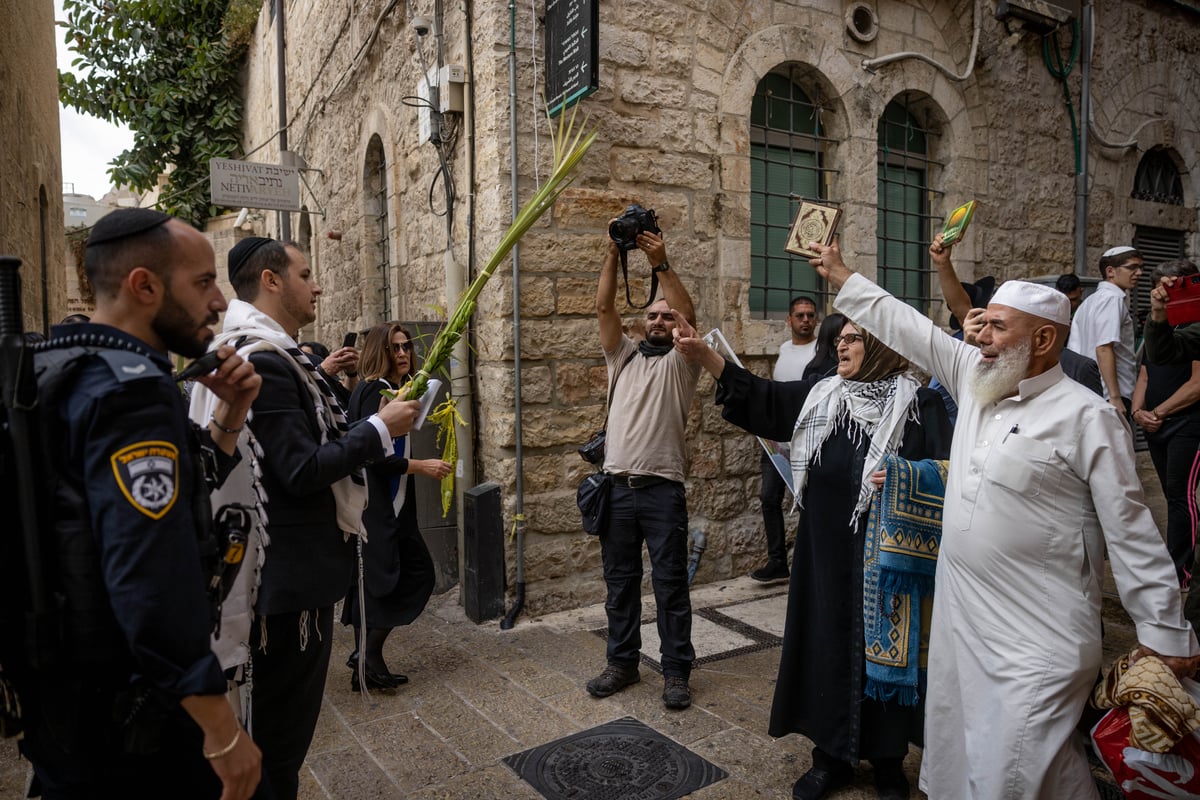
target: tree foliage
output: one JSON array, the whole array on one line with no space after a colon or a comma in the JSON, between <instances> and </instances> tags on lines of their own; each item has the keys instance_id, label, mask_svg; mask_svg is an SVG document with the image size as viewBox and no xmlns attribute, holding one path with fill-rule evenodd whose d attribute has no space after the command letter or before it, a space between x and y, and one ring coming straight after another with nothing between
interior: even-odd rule
<instances>
[{"instance_id":1,"label":"tree foliage","mask_svg":"<svg viewBox=\"0 0 1200 800\"><path fill-rule=\"evenodd\" d=\"M115 185L128 185L136 191L149 191L171 164L174 168L160 195L158 207L198 225L218 211L208 201L209 159L235 157L241 148L242 105L238 81L240 65L262 0L64 0L66 42L77 55L72 64L83 76L59 72L60 101L66 106L110 122L126 124L134 133L134 145L114 159L108 172Z\"/></svg>"}]
</instances>

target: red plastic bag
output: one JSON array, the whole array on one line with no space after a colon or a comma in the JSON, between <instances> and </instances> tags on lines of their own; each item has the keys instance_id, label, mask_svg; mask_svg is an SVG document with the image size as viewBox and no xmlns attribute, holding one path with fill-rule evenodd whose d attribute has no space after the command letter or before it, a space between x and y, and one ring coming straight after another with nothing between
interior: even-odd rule
<instances>
[{"instance_id":1,"label":"red plastic bag","mask_svg":"<svg viewBox=\"0 0 1200 800\"><path fill-rule=\"evenodd\" d=\"M1200 732L1194 732L1180 741L1169 752L1160 754L1132 748L1129 744L1131 726L1127 709L1119 707L1110 710L1093 728L1091 737L1098 755L1128 800L1183 800L1200 798ZM1183 684L1194 698L1200 694L1200 685L1185 679Z\"/></svg>"}]
</instances>

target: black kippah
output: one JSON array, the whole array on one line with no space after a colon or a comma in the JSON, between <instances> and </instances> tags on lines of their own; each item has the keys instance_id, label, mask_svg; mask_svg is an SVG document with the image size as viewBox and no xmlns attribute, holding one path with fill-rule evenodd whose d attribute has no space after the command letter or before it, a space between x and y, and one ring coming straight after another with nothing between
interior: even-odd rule
<instances>
[{"instance_id":1,"label":"black kippah","mask_svg":"<svg viewBox=\"0 0 1200 800\"><path fill-rule=\"evenodd\" d=\"M169 215L155 209L143 208L119 209L104 216L94 225L85 246L103 244L139 234L164 224L173 218Z\"/></svg>"},{"instance_id":2,"label":"black kippah","mask_svg":"<svg viewBox=\"0 0 1200 800\"><path fill-rule=\"evenodd\" d=\"M255 252L261 248L276 241L270 238L252 236L242 239L228 252L228 273L231 283L237 274Z\"/></svg>"}]
</instances>

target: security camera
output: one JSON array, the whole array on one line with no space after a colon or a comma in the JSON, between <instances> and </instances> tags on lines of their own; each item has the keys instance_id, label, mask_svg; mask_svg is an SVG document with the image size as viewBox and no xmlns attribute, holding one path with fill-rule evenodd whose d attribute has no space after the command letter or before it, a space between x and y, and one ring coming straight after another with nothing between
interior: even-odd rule
<instances>
[{"instance_id":1,"label":"security camera","mask_svg":"<svg viewBox=\"0 0 1200 800\"><path fill-rule=\"evenodd\" d=\"M242 208L238 214L234 223L235 227L239 228L247 221L249 214L249 208Z\"/></svg>"},{"instance_id":2,"label":"security camera","mask_svg":"<svg viewBox=\"0 0 1200 800\"><path fill-rule=\"evenodd\" d=\"M412 25L415 32L418 36L423 37L429 34L433 26L433 21L427 17L417 16L412 19Z\"/></svg>"}]
</instances>

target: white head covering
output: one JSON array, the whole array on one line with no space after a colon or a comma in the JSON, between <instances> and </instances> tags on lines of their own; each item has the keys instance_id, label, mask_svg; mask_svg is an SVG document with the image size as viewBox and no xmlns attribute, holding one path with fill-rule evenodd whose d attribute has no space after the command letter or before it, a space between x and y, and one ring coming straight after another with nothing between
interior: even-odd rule
<instances>
[{"instance_id":1,"label":"white head covering","mask_svg":"<svg viewBox=\"0 0 1200 800\"><path fill-rule=\"evenodd\" d=\"M1061 325L1070 325L1070 303L1066 296L1055 288L1022 280L1009 280L1002 284L991 298L989 303L1007 306Z\"/></svg>"},{"instance_id":2,"label":"white head covering","mask_svg":"<svg viewBox=\"0 0 1200 800\"><path fill-rule=\"evenodd\" d=\"M1114 257L1129 252L1134 252L1137 250L1130 246L1116 246L1104 252L1101 257L1104 258Z\"/></svg>"}]
</instances>

